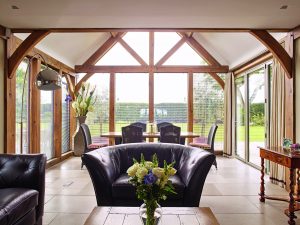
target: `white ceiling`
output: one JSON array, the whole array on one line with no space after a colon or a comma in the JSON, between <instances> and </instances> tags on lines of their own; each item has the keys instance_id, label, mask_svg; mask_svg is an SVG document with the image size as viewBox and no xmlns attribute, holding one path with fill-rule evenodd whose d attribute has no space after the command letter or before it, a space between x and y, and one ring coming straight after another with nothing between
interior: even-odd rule
<instances>
[{"instance_id":1,"label":"white ceiling","mask_svg":"<svg viewBox=\"0 0 300 225\"><path fill-rule=\"evenodd\" d=\"M247 33L211 33L194 33L193 37L200 43L223 65L229 65L230 69L253 58L267 49L257 40L251 35ZM110 33L51 33L42 40L36 47L41 50L64 63L71 67L82 64L110 37ZM271 33L278 41L286 34L284 33ZM29 35L27 34L16 34L19 38L24 39Z\"/></svg>"},{"instance_id":2,"label":"white ceiling","mask_svg":"<svg viewBox=\"0 0 300 225\"><path fill-rule=\"evenodd\" d=\"M53 0L49 1L33 0L0 0L0 24L10 28L97 28L287 28L292 29L300 24L300 0L216 0L212 1L196 0L154 0L150 1L134 0L112 0L108 1L98 0ZM248 33L194 33L194 37L222 64L228 65L232 68L256 56L265 49L263 45ZM37 47L52 56L72 67L77 64L81 64L109 37L109 33L52 33L39 43ZM274 35L278 40L283 36L279 33ZM11 9L12 4L20 8L16 10ZM280 9L282 5L287 5L287 10ZM23 39L28 34L18 34Z\"/></svg>"},{"instance_id":3,"label":"white ceiling","mask_svg":"<svg viewBox=\"0 0 300 225\"><path fill-rule=\"evenodd\" d=\"M300 0L295 0L215 0L211 1L207 0L153 0L149 1L141 0L112 0L108 1L100 0L52 0L48 1L42 0L0 0L0 24L10 28L43 28L72 27L129 28L201 28L205 27L212 28L289 28L293 28L300 24ZM20 8L15 11L11 8L12 4ZM288 5L287 10L279 9L284 5Z\"/></svg>"}]
</instances>

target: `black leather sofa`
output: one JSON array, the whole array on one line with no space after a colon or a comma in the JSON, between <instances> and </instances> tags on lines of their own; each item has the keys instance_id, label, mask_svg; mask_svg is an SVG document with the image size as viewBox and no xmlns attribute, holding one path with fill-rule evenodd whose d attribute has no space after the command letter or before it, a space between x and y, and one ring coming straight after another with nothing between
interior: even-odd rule
<instances>
[{"instance_id":1,"label":"black leather sofa","mask_svg":"<svg viewBox=\"0 0 300 225\"><path fill-rule=\"evenodd\" d=\"M175 167L177 170L177 174L171 178L177 194L175 195L169 195L167 200L160 203L164 206L189 207L198 207L200 200L203 187L206 177L215 159L214 155L198 148L190 147L177 144L157 143L136 143L132 144L124 144L98 149L82 155L82 159L86 166L92 180L96 196L98 206L140 206L141 202L136 198L135 187L128 183L128 177L126 173L127 169L133 164L133 158L139 160L142 152L146 160L151 160L153 154L156 153L161 167L164 159L169 163L175 161Z\"/></svg>"},{"instance_id":2,"label":"black leather sofa","mask_svg":"<svg viewBox=\"0 0 300 225\"><path fill-rule=\"evenodd\" d=\"M0 154L0 225L42 225L42 220L44 208L45 182L45 174L46 156L42 154L34 155L14 155Z\"/></svg>"}]
</instances>

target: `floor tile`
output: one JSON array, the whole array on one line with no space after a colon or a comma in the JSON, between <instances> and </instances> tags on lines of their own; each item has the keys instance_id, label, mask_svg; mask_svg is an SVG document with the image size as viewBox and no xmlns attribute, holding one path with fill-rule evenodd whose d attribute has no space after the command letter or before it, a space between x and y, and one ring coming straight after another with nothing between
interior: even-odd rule
<instances>
[{"instance_id":1,"label":"floor tile","mask_svg":"<svg viewBox=\"0 0 300 225\"><path fill-rule=\"evenodd\" d=\"M213 212L216 213L222 213L220 214L229 213L260 213L258 208L245 197L243 196L202 196L201 199L200 206L205 207L210 207Z\"/></svg>"},{"instance_id":2,"label":"floor tile","mask_svg":"<svg viewBox=\"0 0 300 225\"><path fill-rule=\"evenodd\" d=\"M96 205L96 200L94 196L54 196L50 201L45 204L45 212L54 212L73 213L90 213L92 210Z\"/></svg>"},{"instance_id":3,"label":"floor tile","mask_svg":"<svg viewBox=\"0 0 300 225\"><path fill-rule=\"evenodd\" d=\"M238 160L231 158L226 158L217 156L218 167L217 171L213 166L210 170L203 189L200 206L207 206L211 208L221 225L278 225L287 224L288 218L284 215L283 210L288 207L286 202L272 201L268 200L264 203L259 202L260 171ZM44 225L69 225L67 224L78 225L83 224L89 214L96 205L96 199L92 183L86 168L80 169L81 161L80 157L72 157L46 170L46 187ZM283 196L288 196L287 191L276 185L272 184L266 175L265 180L266 193L270 195ZM300 212L296 212L298 218L295 223L300 224Z\"/></svg>"},{"instance_id":4,"label":"floor tile","mask_svg":"<svg viewBox=\"0 0 300 225\"><path fill-rule=\"evenodd\" d=\"M61 213L57 215L49 225L80 225L84 224L84 223L87 218L89 214L75 214Z\"/></svg>"}]
</instances>

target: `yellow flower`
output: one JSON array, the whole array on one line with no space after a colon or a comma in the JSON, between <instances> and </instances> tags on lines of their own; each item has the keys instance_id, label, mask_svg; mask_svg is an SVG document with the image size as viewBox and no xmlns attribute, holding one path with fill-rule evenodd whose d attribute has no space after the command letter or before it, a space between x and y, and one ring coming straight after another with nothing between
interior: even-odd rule
<instances>
[{"instance_id":1,"label":"yellow flower","mask_svg":"<svg viewBox=\"0 0 300 225\"><path fill-rule=\"evenodd\" d=\"M136 175L141 183L142 179L143 181L144 176L148 174L148 170L144 167L143 166L139 166L136 172Z\"/></svg>"},{"instance_id":2,"label":"yellow flower","mask_svg":"<svg viewBox=\"0 0 300 225\"><path fill-rule=\"evenodd\" d=\"M145 167L149 170L153 167L153 163L150 161L146 161L145 163Z\"/></svg>"},{"instance_id":3,"label":"yellow flower","mask_svg":"<svg viewBox=\"0 0 300 225\"><path fill-rule=\"evenodd\" d=\"M156 177L161 178L164 174L164 169L159 167L156 167L152 169L152 172Z\"/></svg>"},{"instance_id":4,"label":"yellow flower","mask_svg":"<svg viewBox=\"0 0 300 225\"><path fill-rule=\"evenodd\" d=\"M168 170L168 174L171 176L175 175L177 171L175 168L171 168Z\"/></svg>"},{"instance_id":5,"label":"yellow flower","mask_svg":"<svg viewBox=\"0 0 300 225\"><path fill-rule=\"evenodd\" d=\"M162 187L162 188L167 184L169 177L165 175L163 176L162 177L160 181L160 187Z\"/></svg>"},{"instance_id":6,"label":"yellow flower","mask_svg":"<svg viewBox=\"0 0 300 225\"><path fill-rule=\"evenodd\" d=\"M128 168L127 173L130 177L134 177L135 176L137 171L139 167L139 165L140 164L136 163L135 164Z\"/></svg>"}]
</instances>

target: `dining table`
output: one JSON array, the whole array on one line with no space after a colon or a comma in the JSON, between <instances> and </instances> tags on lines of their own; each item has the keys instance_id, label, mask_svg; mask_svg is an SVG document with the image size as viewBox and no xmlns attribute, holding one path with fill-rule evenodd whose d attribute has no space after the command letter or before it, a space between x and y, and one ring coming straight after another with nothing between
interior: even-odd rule
<instances>
[{"instance_id":1,"label":"dining table","mask_svg":"<svg viewBox=\"0 0 300 225\"><path fill-rule=\"evenodd\" d=\"M99 136L103 137L110 138L110 145L112 145L114 144L113 141L115 138L120 138L122 137L122 133L120 132L106 132L108 133L103 133ZM160 132L143 132L143 137L145 138L149 138L149 142L153 142L153 138L159 138L160 136ZM181 138L195 138L200 136L199 134L192 132L181 132L180 135Z\"/></svg>"}]
</instances>

